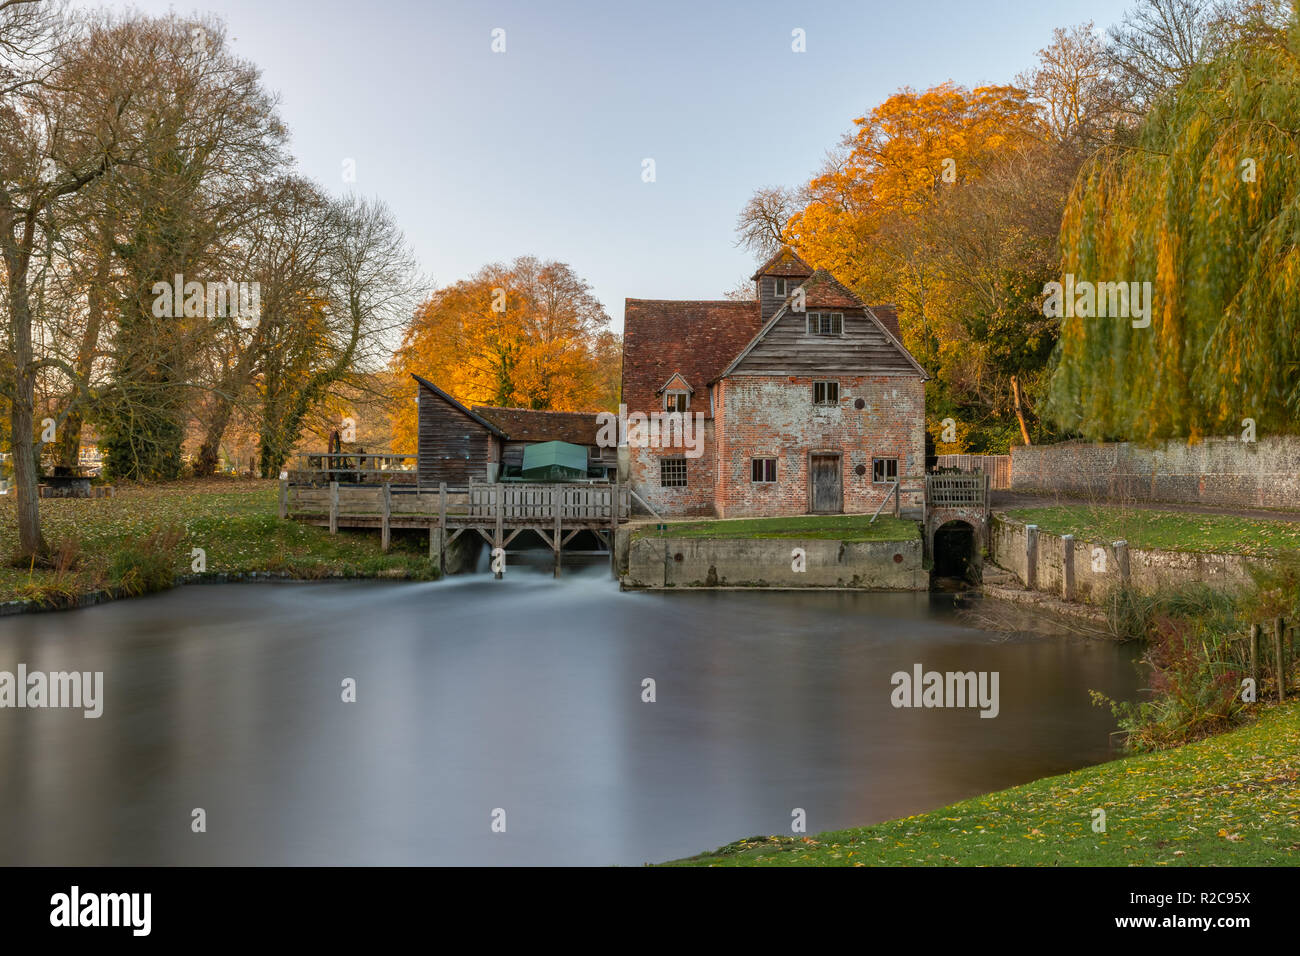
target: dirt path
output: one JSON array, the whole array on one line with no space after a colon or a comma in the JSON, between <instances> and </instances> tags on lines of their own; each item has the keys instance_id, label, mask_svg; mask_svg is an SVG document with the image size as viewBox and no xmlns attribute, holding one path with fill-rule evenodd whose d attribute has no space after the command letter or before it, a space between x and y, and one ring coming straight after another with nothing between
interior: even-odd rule
<instances>
[{"instance_id":1,"label":"dirt path","mask_svg":"<svg viewBox=\"0 0 1300 956\"><path fill-rule=\"evenodd\" d=\"M1196 504L1156 502L1106 502L1087 499L1058 496L1028 494L996 490L991 492L991 507L996 511L1024 508L1066 507L1075 506L1188 513L1199 514L1210 514L1288 522L1300 522L1300 511L1287 511L1226 507Z\"/></svg>"}]
</instances>

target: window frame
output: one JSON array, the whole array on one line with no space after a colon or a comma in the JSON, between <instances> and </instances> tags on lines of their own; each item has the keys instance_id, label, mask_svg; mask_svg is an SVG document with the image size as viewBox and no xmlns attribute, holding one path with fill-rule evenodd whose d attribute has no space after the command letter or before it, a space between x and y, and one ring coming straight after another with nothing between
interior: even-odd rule
<instances>
[{"instance_id":1,"label":"window frame","mask_svg":"<svg viewBox=\"0 0 1300 956\"><path fill-rule=\"evenodd\" d=\"M686 460L684 456L663 456L659 458L660 467L659 480L660 488L688 488L688 475L686 465ZM665 473L667 465L680 465L680 482L674 480L668 481L669 476ZM678 470L675 466L674 471Z\"/></svg>"},{"instance_id":2,"label":"window frame","mask_svg":"<svg viewBox=\"0 0 1300 956\"><path fill-rule=\"evenodd\" d=\"M778 459L773 456L756 456L751 458L751 484L776 484L778 480ZM754 477L761 463L763 463L763 474L766 475L769 470L766 463L770 463L770 469L771 477Z\"/></svg>"},{"instance_id":3,"label":"window frame","mask_svg":"<svg viewBox=\"0 0 1300 956\"><path fill-rule=\"evenodd\" d=\"M813 406L819 408L839 408L841 399L838 380L814 380L812 384L813 390ZM819 401L817 395L819 385L823 387L823 392L826 397ZM835 396L833 402L829 397L829 386L834 386Z\"/></svg>"},{"instance_id":4,"label":"window frame","mask_svg":"<svg viewBox=\"0 0 1300 956\"><path fill-rule=\"evenodd\" d=\"M680 389L671 389L664 392L664 406L663 410L667 412L685 412L690 410L690 392ZM670 408L669 401L674 398L680 398L682 407L678 408L675 402Z\"/></svg>"},{"instance_id":5,"label":"window frame","mask_svg":"<svg viewBox=\"0 0 1300 956\"><path fill-rule=\"evenodd\" d=\"M898 469L899 458L890 456L872 456L872 484L899 484ZM888 477L888 466L884 470L886 477L881 479L877 479L877 463L892 463L893 477Z\"/></svg>"},{"instance_id":6,"label":"window frame","mask_svg":"<svg viewBox=\"0 0 1300 956\"><path fill-rule=\"evenodd\" d=\"M815 312L807 312L806 329L807 334L823 337L844 336L844 314L840 312L827 312L817 311ZM827 320L829 331L821 332L821 321L824 316ZM815 317L817 328L813 327Z\"/></svg>"},{"instance_id":7,"label":"window frame","mask_svg":"<svg viewBox=\"0 0 1300 956\"><path fill-rule=\"evenodd\" d=\"M775 277L773 280L773 293L776 298L785 298L789 294L788 281L785 277Z\"/></svg>"}]
</instances>

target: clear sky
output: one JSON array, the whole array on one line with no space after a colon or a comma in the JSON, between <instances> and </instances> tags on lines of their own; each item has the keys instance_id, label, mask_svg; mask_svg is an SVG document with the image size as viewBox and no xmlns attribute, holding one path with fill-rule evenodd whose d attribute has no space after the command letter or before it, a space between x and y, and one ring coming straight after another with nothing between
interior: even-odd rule
<instances>
[{"instance_id":1,"label":"clear sky","mask_svg":"<svg viewBox=\"0 0 1300 956\"><path fill-rule=\"evenodd\" d=\"M138 0L130 5L145 12L214 13L228 22L235 52L261 66L267 86L278 93L301 171L335 192L353 188L389 203L433 283L447 285L489 263L527 254L566 261L590 283L620 329L624 298L717 298L753 272L752 257L734 245L735 216L755 187L803 183L857 118L904 85L921 89L950 79L965 85L1010 82L1050 39L1052 28L1092 20L1102 29L1120 18L1129 0L891 0L811 0L801 3L760 0L510 0L197 0L196 4ZM792 52L792 30L806 31L806 53ZM642 160L655 161L656 182L642 182ZM505 53L492 52L492 31L505 30ZM343 162L355 161L356 183L343 182Z\"/></svg>"}]
</instances>

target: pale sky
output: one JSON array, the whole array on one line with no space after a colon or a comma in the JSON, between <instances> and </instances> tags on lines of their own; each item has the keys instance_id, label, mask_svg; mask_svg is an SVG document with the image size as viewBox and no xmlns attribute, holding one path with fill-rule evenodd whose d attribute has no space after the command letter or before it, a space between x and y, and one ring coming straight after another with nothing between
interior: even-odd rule
<instances>
[{"instance_id":1,"label":"pale sky","mask_svg":"<svg viewBox=\"0 0 1300 956\"><path fill-rule=\"evenodd\" d=\"M618 0L371 0L199 0L194 4L138 0L129 5L148 13L214 13L228 23L235 53L261 66L267 87L278 92L301 172L340 194L350 188L387 201L413 246L423 271L438 285L452 284L488 263L526 254L568 262L587 281L621 330L624 298L717 298L753 272L753 258L734 244L736 214L755 187L804 183L858 117L902 87L925 88L950 79L965 85L1010 82L1051 38L1052 28L1092 20L1102 29L1120 18L1129 0L932 0L928 3L822 0L802 4L767 0L622 2ZM792 30L806 31L806 53L792 52ZM656 182L642 182L642 161L655 161ZM343 162L355 161L356 185L343 182ZM505 30L505 53L491 51L496 28Z\"/></svg>"}]
</instances>

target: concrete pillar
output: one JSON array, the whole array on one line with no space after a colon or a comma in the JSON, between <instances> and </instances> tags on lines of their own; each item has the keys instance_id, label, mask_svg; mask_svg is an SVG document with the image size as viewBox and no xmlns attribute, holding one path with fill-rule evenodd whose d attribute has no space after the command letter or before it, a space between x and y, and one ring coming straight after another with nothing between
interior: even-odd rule
<instances>
[{"instance_id":1,"label":"concrete pillar","mask_svg":"<svg viewBox=\"0 0 1300 956\"><path fill-rule=\"evenodd\" d=\"M1113 541L1113 548L1121 585L1126 586L1130 584L1131 578L1131 569L1128 545L1126 540Z\"/></svg>"},{"instance_id":2,"label":"concrete pillar","mask_svg":"<svg viewBox=\"0 0 1300 956\"><path fill-rule=\"evenodd\" d=\"M1036 590L1038 586L1038 558L1039 546L1037 525L1029 524L1025 528L1026 538L1026 577L1025 581L1027 589Z\"/></svg>"},{"instance_id":3,"label":"concrete pillar","mask_svg":"<svg viewBox=\"0 0 1300 956\"><path fill-rule=\"evenodd\" d=\"M1062 535L1062 562L1063 566L1062 583L1062 596L1065 601L1070 602L1074 601L1076 597L1075 558L1075 540L1073 535Z\"/></svg>"}]
</instances>

